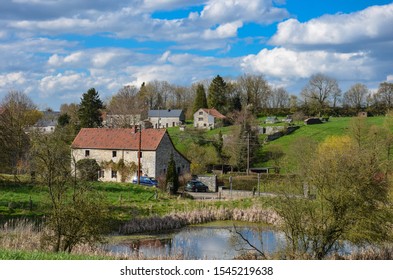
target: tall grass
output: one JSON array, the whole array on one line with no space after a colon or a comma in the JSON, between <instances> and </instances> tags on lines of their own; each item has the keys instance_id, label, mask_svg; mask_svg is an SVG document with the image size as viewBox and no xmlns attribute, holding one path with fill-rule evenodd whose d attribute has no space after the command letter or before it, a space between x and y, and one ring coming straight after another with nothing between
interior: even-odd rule
<instances>
[{"instance_id":1,"label":"tall grass","mask_svg":"<svg viewBox=\"0 0 393 280\"><path fill-rule=\"evenodd\" d=\"M73 250L72 254L61 252L57 253L53 252L52 247L46 242L44 242L44 235L47 230L42 224L35 224L28 220L19 219L17 220L11 220L1 225L0 226L0 259L7 260L78 260L121 259L130 259L134 260L143 259L147 259L143 256L123 254L107 252L104 248L102 244L96 244L96 246L92 246L88 244L79 245ZM173 256L161 256L155 258L157 259L182 259L183 256L179 255L175 255Z\"/></svg>"}]
</instances>

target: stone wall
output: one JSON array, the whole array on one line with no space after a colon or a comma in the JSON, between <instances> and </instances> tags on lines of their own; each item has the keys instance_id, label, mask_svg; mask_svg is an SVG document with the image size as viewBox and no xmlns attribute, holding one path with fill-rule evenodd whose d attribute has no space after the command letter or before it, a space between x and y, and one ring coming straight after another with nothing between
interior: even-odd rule
<instances>
[{"instance_id":1,"label":"stone wall","mask_svg":"<svg viewBox=\"0 0 393 280\"><path fill-rule=\"evenodd\" d=\"M205 175L198 175L197 178L197 180L201 181L203 183L208 186L210 191L216 191L217 183L217 176L215 175L211 176Z\"/></svg>"}]
</instances>

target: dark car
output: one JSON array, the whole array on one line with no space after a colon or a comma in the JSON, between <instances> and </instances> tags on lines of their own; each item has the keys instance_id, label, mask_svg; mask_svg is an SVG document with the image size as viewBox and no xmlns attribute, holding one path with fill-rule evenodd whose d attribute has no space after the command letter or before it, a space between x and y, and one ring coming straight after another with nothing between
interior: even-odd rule
<instances>
[{"instance_id":1,"label":"dark car","mask_svg":"<svg viewBox=\"0 0 393 280\"><path fill-rule=\"evenodd\" d=\"M140 179L140 183L141 185L150 186L154 186L156 187L158 185L158 181L155 179L151 177L141 176ZM132 183L137 184L137 177L134 177L132 181Z\"/></svg>"},{"instance_id":2,"label":"dark car","mask_svg":"<svg viewBox=\"0 0 393 280\"><path fill-rule=\"evenodd\" d=\"M186 191L199 192L208 192L208 186L201 182L197 180L190 180L192 181L188 181L185 188Z\"/></svg>"}]
</instances>

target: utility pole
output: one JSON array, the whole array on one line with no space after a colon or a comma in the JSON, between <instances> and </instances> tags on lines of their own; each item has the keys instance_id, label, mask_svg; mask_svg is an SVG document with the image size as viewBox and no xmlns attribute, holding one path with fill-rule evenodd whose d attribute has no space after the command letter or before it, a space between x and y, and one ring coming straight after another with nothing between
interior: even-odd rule
<instances>
[{"instance_id":1,"label":"utility pole","mask_svg":"<svg viewBox=\"0 0 393 280\"><path fill-rule=\"evenodd\" d=\"M141 142L142 137L141 133L142 131L141 124L139 124L139 137L138 154L138 169L137 174L138 176L137 180L137 184L140 185L141 167L141 144L142 140Z\"/></svg>"},{"instance_id":2,"label":"utility pole","mask_svg":"<svg viewBox=\"0 0 393 280\"><path fill-rule=\"evenodd\" d=\"M247 137L247 175L249 175L250 161L250 132L248 132Z\"/></svg>"}]
</instances>

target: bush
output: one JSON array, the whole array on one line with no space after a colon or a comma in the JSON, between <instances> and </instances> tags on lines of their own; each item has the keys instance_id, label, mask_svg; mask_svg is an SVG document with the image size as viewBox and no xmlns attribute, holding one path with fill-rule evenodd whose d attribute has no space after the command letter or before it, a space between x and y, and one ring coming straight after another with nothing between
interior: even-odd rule
<instances>
[{"instance_id":1,"label":"bush","mask_svg":"<svg viewBox=\"0 0 393 280\"><path fill-rule=\"evenodd\" d=\"M82 159L77 162L77 169L79 173L79 175L82 180L91 181L97 181L98 179L98 172L100 169L100 167L96 161L97 160L91 159Z\"/></svg>"}]
</instances>

